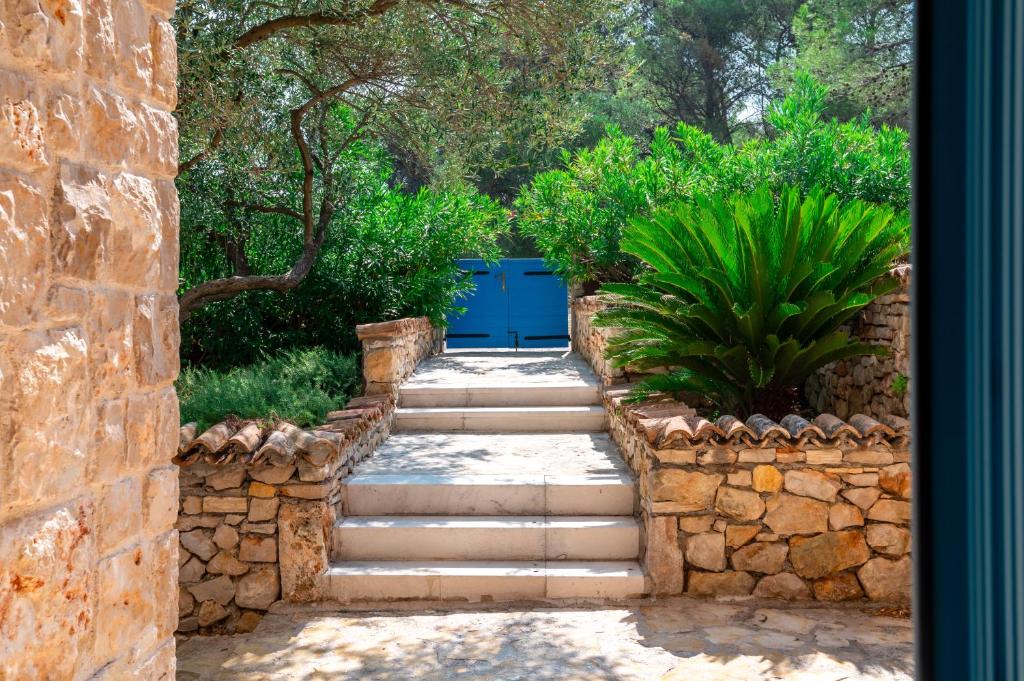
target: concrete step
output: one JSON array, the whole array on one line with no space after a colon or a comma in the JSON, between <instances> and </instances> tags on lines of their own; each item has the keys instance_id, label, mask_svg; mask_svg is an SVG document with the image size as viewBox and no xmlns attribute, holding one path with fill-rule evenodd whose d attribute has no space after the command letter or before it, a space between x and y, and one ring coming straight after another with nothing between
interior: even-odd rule
<instances>
[{"instance_id":1,"label":"concrete step","mask_svg":"<svg viewBox=\"0 0 1024 681\"><path fill-rule=\"evenodd\" d=\"M456 407L423 408L417 407L396 409L394 427L395 431L473 432L513 433L518 432L595 432L604 430L607 425L603 406L552 406L548 407L486 407L478 408Z\"/></svg>"},{"instance_id":2,"label":"concrete step","mask_svg":"<svg viewBox=\"0 0 1024 681\"><path fill-rule=\"evenodd\" d=\"M406 384L399 390L399 406L406 408L495 407L525 407L601 405L600 387L595 383L574 381L536 385L484 386L458 383L441 386Z\"/></svg>"},{"instance_id":3,"label":"concrete step","mask_svg":"<svg viewBox=\"0 0 1024 681\"><path fill-rule=\"evenodd\" d=\"M341 560L636 560L639 549L639 528L634 518L627 516L552 516L359 516L342 519L334 527L334 558Z\"/></svg>"},{"instance_id":4,"label":"concrete step","mask_svg":"<svg viewBox=\"0 0 1024 681\"><path fill-rule=\"evenodd\" d=\"M519 475L456 475L407 473L399 474L376 473L356 474L345 481L343 488L343 512L345 516L442 515L469 516L520 516L524 515L603 516L632 516L634 504L634 482L629 472L603 474L563 475L529 474Z\"/></svg>"},{"instance_id":5,"label":"concrete step","mask_svg":"<svg viewBox=\"0 0 1024 681\"><path fill-rule=\"evenodd\" d=\"M381 562L353 561L332 563L327 572L330 596L339 601L450 600L476 602L555 599L623 599L643 596L645 592L644 574L636 561L407 561Z\"/></svg>"}]
</instances>

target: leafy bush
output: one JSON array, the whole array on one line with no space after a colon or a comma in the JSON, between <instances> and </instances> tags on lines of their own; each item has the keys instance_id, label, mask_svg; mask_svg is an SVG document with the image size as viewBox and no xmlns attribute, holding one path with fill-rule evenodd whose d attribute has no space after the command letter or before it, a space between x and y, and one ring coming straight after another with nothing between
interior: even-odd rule
<instances>
[{"instance_id":1,"label":"leafy bush","mask_svg":"<svg viewBox=\"0 0 1024 681\"><path fill-rule=\"evenodd\" d=\"M182 329L182 356L185 362L218 368L246 365L285 349L321 346L342 353L358 351L354 325L409 316L427 315L440 324L473 284L459 275L454 260L465 255L494 259L500 255L498 241L507 231L508 219L498 203L468 188L406 192L401 186L391 186L393 172L389 157L374 145L355 145L345 158L350 192L343 209L337 211L314 267L297 289L288 293L254 291L196 310ZM232 272L219 235L233 230L219 226L232 220L194 188L182 197L182 288ZM301 247L289 218L274 214L249 215L244 244L246 259L253 272L287 272Z\"/></svg>"},{"instance_id":2,"label":"leafy bush","mask_svg":"<svg viewBox=\"0 0 1024 681\"><path fill-rule=\"evenodd\" d=\"M639 153L635 142L614 128L592 149L564 155L564 169L538 174L516 201L520 231L533 237L550 265L571 282L593 288L593 282L628 281L640 270L638 261L619 248L622 231L632 219L649 217L659 207L698 196L742 193L766 186L777 196L784 187L796 186L805 194L817 186L845 201L856 199L890 206L898 212L908 209L910 197L910 158L906 132L895 128L873 129L867 117L843 123L823 119L828 91L806 75L798 75L791 93L771 107L767 119L771 129L769 136L737 146L719 144L708 134L694 127L679 123L673 135L658 128L646 154Z\"/></svg>"},{"instance_id":3,"label":"leafy bush","mask_svg":"<svg viewBox=\"0 0 1024 681\"><path fill-rule=\"evenodd\" d=\"M328 411L338 409L361 390L361 377L358 359L355 355L341 355L321 348L298 351L288 351L255 364L222 372L203 368L185 368L177 382L182 423L197 422L202 430L230 416L267 421L285 420L300 426L320 425Z\"/></svg>"},{"instance_id":4,"label":"leafy bush","mask_svg":"<svg viewBox=\"0 0 1024 681\"><path fill-rule=\"evenodd\" d=\"M634 284L610 283L602 289L613 296L614 307L596 318L597 325L625 329L608 343L608 356L616 366L630 365L640 370L667 369L665 373L648 378L637 393L694 391L703 394L719 407L746 415L759 410L777 418L778 394L799 385L816 369L836 360L859 355L883 354L885 349L854 340L839 327L874 298L894 289L897 283L885 276L893 260L904 255L909 225L904 213L858 201L841 202L838 196L813 188L802 201L800 187L783 188L778 199L768 184L755 192L730 198L699 195L649 219L636 221L625 232L621 246L648 266Z\"/></svg>"}]
</instances>

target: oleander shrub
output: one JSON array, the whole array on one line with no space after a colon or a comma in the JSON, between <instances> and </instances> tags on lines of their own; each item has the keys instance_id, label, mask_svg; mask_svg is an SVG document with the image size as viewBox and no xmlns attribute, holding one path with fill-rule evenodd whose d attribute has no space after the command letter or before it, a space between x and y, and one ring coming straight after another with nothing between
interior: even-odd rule
<instances>
[{"instance_id":1,"label":"oleander shrub","mask_svg":"<svg viewBox=\"0 0 1024 681\"><path fill-rule=\"evenodd\" d=\"M698 393L722 409L745 415L760 412L779 419L792 405L783 398L817 369L833 361L855 356L885 354L885 348L858 341L840 327L858 311L899 284L887 275L892 262L906 254L909 223L904 212L858 200L845 200L818 187L804 194L802 188L790 185L777 194L769 184L748 194L699 196L630 224L624 231L621 248L645 265L635 283L608 283L601 290L611 296L612 307L595 318L596 325L624 329L609 341L607 353L614 365L659 372L645 380L633 395L639 399L653 392Z\"/></svg>"},{"instance_id":2,"label":"oleander shrub","mask_svg":"<svg viewBox=\"0 0 1024 681\"><path fill-rule=\"evenodd\" d=\"M563 155L563 168L538 174L516 199L519 231L533 238L547 261L567 280L590 293L599 283L629 281L643 268L640 262L620 244L623 232L632 220L649 217L659 208L695 197L747 193L765 186L777 197L785 187L796 187L805 195L815 186L835 195L842 201L859 200L888 206L896 212L907 211L910 199L910 159L907 133L899 128L873 127L868 117L842 123L824 118L828 90L805 74L798 74L791 91L771 107L767 117L768 135L737 146L720 144L700 129L680 123L672 133L659 127L647 149L640 150L635 140L612 127L594 148Z\"/></svg>"}]
</instances>

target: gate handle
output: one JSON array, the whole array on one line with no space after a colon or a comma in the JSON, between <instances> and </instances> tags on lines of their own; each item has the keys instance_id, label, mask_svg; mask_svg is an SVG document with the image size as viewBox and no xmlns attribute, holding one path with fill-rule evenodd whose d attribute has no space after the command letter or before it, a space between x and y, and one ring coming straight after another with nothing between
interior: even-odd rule
<instances>
[{"instance_id":1,"label":"gate handle","mask_svg":"<svg viewBox=\"0 0 1024 681\"><path fill-rule=\"evenodd\" d=\"M505 272L501 272L501 284L502 292L505 293L506 291L506 274Z\"/></svg>"}]
</instances>

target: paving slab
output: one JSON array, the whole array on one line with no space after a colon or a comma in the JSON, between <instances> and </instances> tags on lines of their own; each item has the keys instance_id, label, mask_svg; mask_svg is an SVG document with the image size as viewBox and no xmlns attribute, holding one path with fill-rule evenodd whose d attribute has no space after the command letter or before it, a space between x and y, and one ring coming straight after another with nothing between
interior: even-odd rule
<instances>
[{"instance_id":1,"label":"paving slab","mask_svg":"<svg viewBox=\"0 0 1024 681\"><path fill-rule=\"evenodd\" d=\"M431 387L521 387L550 385L555 386L597 386L598 382L591 369L578 354L565 351L539 351L523 350L517 351L477 351L447 352L425 360L402 386L403 389L421 389Z\"/></svg>"},{"instance_id":2,"label":"paving slab","mask_svg":"<svg viewBox=\"0 0 1024 681\"><path fill-rule=\"evenodd\" d=\"M422 605L407 611L339 611L328 606L304 608L282 607L267 616L253 633L228 637L196 637L178 643L178 681L298 680L324 679L374 681L492 681L496 680L549 681L579 680L668 681L911 681L913 677L913 631L909 619L879 615L865 607L790 607L754 601L728 603L673 599L656 604L605 607L563 608L519 606L496 608L462 606L424 610Z\"/></svg>"}]
</instances>

